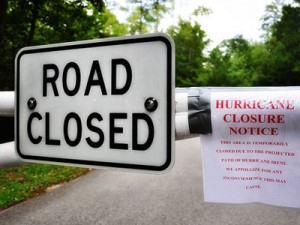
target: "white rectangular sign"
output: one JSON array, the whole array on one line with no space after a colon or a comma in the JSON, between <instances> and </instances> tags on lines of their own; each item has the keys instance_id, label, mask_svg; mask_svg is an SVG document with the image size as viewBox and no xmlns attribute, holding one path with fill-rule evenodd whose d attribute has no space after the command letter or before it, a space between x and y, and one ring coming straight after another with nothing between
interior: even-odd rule
<instances>
[{"instance_id":1,"label":"white rectangular sign","mask_svg":"<svg viewBox=\"0 0 300 225\"><path fill-rule=\"evenodd\" d=\"M19 51L16 61L16 151L22 159L32 162L46 162L62 164L72 164L90 167L104 167L158 171L162 171L171 167L173 163L174 133L174 48L173 41L166 35L162 34L148 35L58 44L25 48Z\"/></svg>"},{"instance_id":2,"label":"white rectangular sign","mask_svg":"<svg viewBox=\"0 0 300 225\"><path fill-rule=\"evenodd\" d=\"M270 90L260 91L217 91L211 93L211 106L212 134L201 136L201 140L204 160L204 173L205 201L211 202L234 203L260 202L279 206L300 207L300 143L299 139L300 129L300 90L281 90L275 91Z\"/></svg>"}]
</instances>

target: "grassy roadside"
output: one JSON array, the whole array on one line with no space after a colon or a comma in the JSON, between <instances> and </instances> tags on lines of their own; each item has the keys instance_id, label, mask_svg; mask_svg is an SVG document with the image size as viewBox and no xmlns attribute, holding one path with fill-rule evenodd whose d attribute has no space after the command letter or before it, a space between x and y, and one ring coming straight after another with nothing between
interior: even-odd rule
<instances>
[{"instance_id":1,"label":"grassy roadside","mask_svg":"<svg viewBox=\"0 0 300 225\"><path fill-rule=\"evenodd\" d=\"M69 181L86 173L90 170L89 169L77 168L75 167L59 166L40 164L34 164L5 169L0 169L0 211L13 205L20 202L38 195L44 192L49 186L60 183Z\"/></svg>"}]
</instances>

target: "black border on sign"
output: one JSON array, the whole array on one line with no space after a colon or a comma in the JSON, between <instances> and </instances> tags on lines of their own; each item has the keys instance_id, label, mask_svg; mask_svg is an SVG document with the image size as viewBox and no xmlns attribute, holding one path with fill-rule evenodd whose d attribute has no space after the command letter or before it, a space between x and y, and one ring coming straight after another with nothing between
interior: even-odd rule
<instances>
[{"instance_id":1,"label":"black border on sign","mask_svg":"<svg viewBox=\"0 0 300 225\"><path fill-rule=\"evenodd\" d=\"M172 161L172 142L173 138L172 115L173 110L172 106L173 86L172 88L173 80L172 72L173 68L172 62L173 50L172 45L166 37L158 35L159 36L149 36L120 39L99 40L99 42L77 43L68 43L64 46L44 46L36 48L21 50L16 59L16 75L15 79L16 99L16 107L15 124L16 132L15 130L16 148L17 152L20 157L25 160L33 160L57 163L66 163L90 166L98 166L115 168L132 169L154 171L163 171L169 167ZM166 160L164 164L160 166L155 166L135 164L117 163L96 161L72 159L57 158L26 155L22 154L20 146L19 124L20 118L20 109L19 111L20 103L20 61L22 56L26 54L30 54L66 50L86 48L109 46L149 42L154 42L157 41L161 41L167 46L167 84L166 88L167 96L167 115L166 117L167 133Z\"/></svg>"}]
</instances>

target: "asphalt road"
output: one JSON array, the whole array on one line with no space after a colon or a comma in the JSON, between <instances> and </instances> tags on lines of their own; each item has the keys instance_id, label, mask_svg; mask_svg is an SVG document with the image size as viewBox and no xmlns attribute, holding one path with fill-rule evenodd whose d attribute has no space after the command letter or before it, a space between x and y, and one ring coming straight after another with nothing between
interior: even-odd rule
<instances>
[{"instance_id":1,"label":"asphalt road","mask_svg":"<svg viewBox=\"0 0 300 225\"><path fill-rule=\"evenodd\" d=\"M172 225L179 224L186 225L199 224L206 225L210 224L217 225L251 225L295 225L300 224L300 209L277 207L260 204L244 204L240 205L203 203L202 169L201 156L199 138L176 142L176 164L170 173L162 175L152 175L98 170L52 190L41 196L14 206L0 213L0 225L36 225L58 224L67 225L112 224L120 225L149 224L154 225L165 224Z\"/></svg>"}]
</instances>

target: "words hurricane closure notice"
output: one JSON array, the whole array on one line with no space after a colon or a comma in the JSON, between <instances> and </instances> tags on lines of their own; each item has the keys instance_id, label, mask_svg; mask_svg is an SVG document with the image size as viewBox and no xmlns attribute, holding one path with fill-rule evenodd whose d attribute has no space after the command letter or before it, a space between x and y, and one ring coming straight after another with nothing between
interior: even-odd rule
<instances>
[{"instance_id":1,"label":"words hurricane closure notice","mask_svg":"<svg viewBox=\"0 0 300 225\"><path fill-rule=\"evenodd\" d=\"M238 203L258 202L280 206L295 207L300 207L300 90L281 91L234 91L230 92L218 91L211 93L211 112L212 134L202 135L201 140L203 153L204 183L204 196L206 202Z\"/></svg>"}]
</instances>

